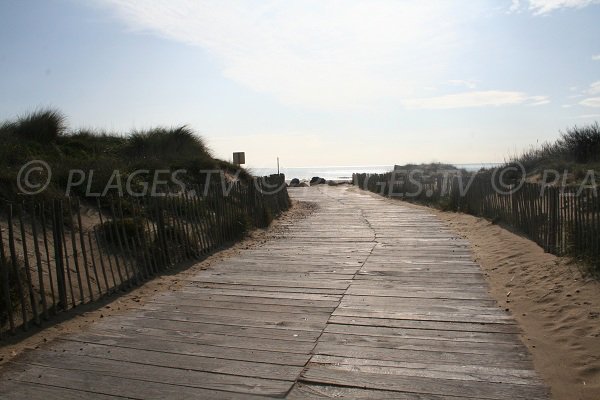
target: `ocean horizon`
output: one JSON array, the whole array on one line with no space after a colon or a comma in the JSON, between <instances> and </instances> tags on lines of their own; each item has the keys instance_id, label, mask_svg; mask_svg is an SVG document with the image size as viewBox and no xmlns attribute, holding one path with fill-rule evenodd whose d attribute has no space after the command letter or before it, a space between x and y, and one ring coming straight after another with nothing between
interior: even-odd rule
<instances>
[{"instance_id":1,"label":"ocean horizon","mask_svg":"<svg viewBox=\"0 0 600 400\"><path fill-rule=\"evenodd\" d=\"M313 177L320 177L329 180L351 180L354 173L369 173L374 174L385 173L393 170L394 165L359 165L355 166L318 166L296 167L282 167L278 170L285 175L286 180L297 178L301 180L309 180ZM476 171L485 167L493 167L499 165L499 163L473 163L469 164L452 164L459 168L462 168L468 171ZM254 175L259 176L265 176L277 173L277 167L261 167L253 168L251 167L247 169Z\"/></svg>"}]
</instances>

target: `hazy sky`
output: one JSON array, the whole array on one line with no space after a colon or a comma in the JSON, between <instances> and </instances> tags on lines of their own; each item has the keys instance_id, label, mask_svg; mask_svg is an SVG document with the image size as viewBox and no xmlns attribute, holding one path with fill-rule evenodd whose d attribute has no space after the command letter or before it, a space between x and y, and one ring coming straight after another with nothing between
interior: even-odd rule
<instances>
[{"instance_id":1,"label":"hazy sky","mask_svg":"<svg viewBox=\"0 0 600 400\"><path fill-rule=\"evenodd\" d=\"M0 0L0 120L40 107L57 107L65 113L72 127L92 127L123 132L159 125L171 126L188 124L205 137L217 156L230 159L232 151L246 151L246 161L253 167L274 165L277 155L284 166L392 164L437 161L461 163L500 161L530 145L557 137L559 129L600 120L600 0L456 0L452 1L406 0L231 1L223 0Z\"/></svg>"}]
</instances>

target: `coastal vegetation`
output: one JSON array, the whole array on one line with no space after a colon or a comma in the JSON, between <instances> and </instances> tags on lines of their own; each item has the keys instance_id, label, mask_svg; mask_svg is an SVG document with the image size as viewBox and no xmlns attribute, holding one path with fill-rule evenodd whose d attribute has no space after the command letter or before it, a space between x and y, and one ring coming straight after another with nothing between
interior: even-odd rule
<instances>
[{"instance_id":1,"label":"coastal vegetation","mask_svg":"<svg viewBox=\"0 0 600 400\"><path fill-rule=\"evenodd\" d=\"M589 171L594 171L596 175L600 176L600 125L596 122L589 125L571 127L562 132L556 141L533 146L520 154L511 158L506 164L511 165L519 163L524 167L529 181L538 182L543 180L554 179L558 175L558 183L577 184L584 180Z\"/></svg>"},{"instance_id":2,"label":"coastal vegetation","mask_svg":"<svg viewBox=\"0 0 600 400\"><path fill-rule=\"evenodd\" d=\"M37 196L46 199L63 197L68 188L81 197L90 197L90 193L103 193L104 189L115 181L115 170L119 173L118 179L122 182L130 181L134 191L150 181L157 171L169 171L186 170L178 178L188 185L198 185L206 182L206 170L220 170L244 180L250 179L250 174L240 167L213 157L203 139L186 126L170 128L160 127L126 133L111 133L84 129L74 130L67 127L65 115L55 110L39 110L0 124L0 200L15 200L20 197L16 179L23 165L32 160L44 160L52 171L50 185ZM73 181L81 179L81 173L74 174L70 171L83 171L85 184L73 185ZM47 177L30 174L29 179L43 181ZM165 186L172 185L169 181Z\"/></svg>"},{"instance_id":3,"label":"coastal vegetation","mask_svg":"<svg viewBox=\"0 0 600 400\"><path fill-rule=\"evenodd\" d=\"M396 166L393 171L385 174L355 174L352 181L361 188L387 196L428 205L447 211L459 211L486 218L495 223L500 223L525 235L537 243L548 252L559 255L568 255L591 267L590 272L600 274L600 202L598 190L600 175L600 126L596 123L588 126L568 128L557 141L532 148L497 167L470 172L449 165L431 164Z\"/></svg>"},{"instance_id":4,"label":"coastal vegetation","mask_svg":"<svg viewBox=\"0 0 600 400\"><path fill-rule=\"evenodd\" d=\"M283 175L256 178L238 166L214 157L204 141L186 126L135 131L125 135L82 130L69 130L61 113L53 110L41 110L4 123L0 127L0 337L21 327L27 331L30 324L41 325L59 312L69 310L81 304L93 303L106 296L129 290L158 275L201 259L225 245L239 240L252 228L265 227L291 206ZM39 166L23 174L24 167L33 162L43 162L49 171ZM23 191L28 187L43 188L34 195Z\"/></svg>"}]
</instances>

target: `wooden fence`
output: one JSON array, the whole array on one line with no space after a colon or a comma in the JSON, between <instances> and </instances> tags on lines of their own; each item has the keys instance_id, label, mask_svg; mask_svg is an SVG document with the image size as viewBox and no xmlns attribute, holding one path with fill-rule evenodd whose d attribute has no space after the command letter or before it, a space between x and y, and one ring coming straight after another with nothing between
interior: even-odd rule
<instances>
[{"instance_id":1,"label":"wooden fence","mask_svg":"<svg viewBox=\"0 0 600 400\"><path fill-rule=\"evenodd\" d=\"M433 204L449 211L459 211L501 222L515 228L549 252L558 255L571 255L591 263L596 269L600 271L600 204L597 187L560 187L531 183L516 183L510 186L504 186L491 174L418 176L409 177L389 173L385 174L354 174L353 183L361 188L386 196L395 197L426 204Z\"/></svg>"},{"instance_id":2,"label":"wooden fence","mask_svg":"<svg viewBox=\"0 0 600 400\"><path fill-rule=\"evenodd\" d=\"M24 201L19 204L5 204L0 214L0 337L15 333L17 329L28 330L31 325L40 325L58 313L121 291L128 290L185 261L198 260L226 243L240 238L248 228L268 226L272 219L291 206L283 175L273 175L247 183L236 182L224 188L221 182L195 187L193 192L151 197L129 197L99 198L96 205L82 202L75 198L46 202Z\"/></svg>"}]
</instances>

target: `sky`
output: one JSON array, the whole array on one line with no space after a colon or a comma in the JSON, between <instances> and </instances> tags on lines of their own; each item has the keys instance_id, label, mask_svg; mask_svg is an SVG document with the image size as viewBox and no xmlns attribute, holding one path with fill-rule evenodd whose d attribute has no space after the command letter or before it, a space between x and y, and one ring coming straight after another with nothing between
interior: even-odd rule
<instances>
[{"instance_id":1,"label":"sky","mask_svg":"<svg viewBox=\"0 0 600 400\"><path fill-rule=\"evenodd\" d=\"M69 126L124 133L157 126L189 126L205 139L216 156L231 160L233 151L245 151L248 167L270 167L280 158L282 166L387 165L420 162L482 163L499 162L535 144L556 139L565 128L600 121L600 0L291 0L285 1L165 0L0 0L0 120L5 120L39 108L55 107L67 115Z\"/></svg>"}]
</instances>

